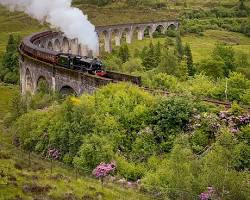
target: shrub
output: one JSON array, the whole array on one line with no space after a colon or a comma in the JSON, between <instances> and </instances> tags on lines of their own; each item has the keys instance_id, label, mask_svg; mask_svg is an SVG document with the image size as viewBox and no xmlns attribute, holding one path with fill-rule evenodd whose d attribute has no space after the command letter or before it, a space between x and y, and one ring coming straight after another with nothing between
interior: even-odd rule
<instances>
[{"instance_id":1,"label":"shrub","mask_svg":"<svg viewBox=\"0 0 250 200\"><path fill-rule=\"evenodd\" d=\"M93 135L89 136L85 136L83 139L83 143L79 150L78 154L74 159L74 165L79 169L83 170L83 171L88 173L92 171L99 163L104 162L111 162L114 156L113 146L112 145L112 141L108 138L103 136L101 137L98 135Z\"/></svg>"},{"instance_id":2,"label":"shrub","mask_svg":"<svg viewBox=\"0 0 250 200\"><path fill-rule=\"evenodd\" d=\"M170 155L161 162L157 167L156 171L150 172L143 178L142 183L142 187L153 194L158 194L161 198L168 199L168 198L173 199L181 199L184 195L186 199L192 199L193 195L193 186L195 185L194 178L193 170L192 169L193 165L192 163L194 158L191 151L187 146L187 139L181 139L181 141L176 141L173 149Z\"/></svg>"},{"instance_id":3,"label":"shrub","mask_svg":"<svg viewBox=\"0 0 250 200\"><path fill-rule=\"evenodd\" d=\"M187 97L183 97L173 96L175 97L170 97L163 99L163 100L160 104L155 107L152 114L151 123L156 126L159 127L160 131L165 132L169 132L174 131L175 133L184 129L188 122L190 117L191 117L194 112L193 102Z\"/></svg>"},{"instance_id":4,"label":"shrub","mask_svg":"<svg viewBox=\"0 0 250 200\"><path fill-rule=\"evenodd\" d=\"M156 88L166 89L167 90L172 91L176 91L178 85L178 81L176 77L174 76L168 75L165 73L159 73L152 77L152 86Z\"/></svg>"},{"instance_id":5,"label":"shrub","mask_svg":"<svg viewBox=\"0 0 250 200\"><path fill-rule=\"evenodd\" d=\"M132 162L129 162L124 158L120 156L116 156L117 170L118 174L127 179L128 180L133 181L137 181L137 180L142 178L146 172L146 171L145 167L140 164L136 164Z\"/></svg>"},{"instance_id":6,"label":"shrub","mask_svg":"<svg viewBox=\"0 0 250 200\"><path fill-rule=\"evenodd\" d=\"M235 101L240 101L242 95L246 94L247 90L250 89L250 81L246 79L246 77L240 73L234 72L235 73L231 73L228 80L228 98L232 101L237 100Z\"/></svg>"}]
</instances>

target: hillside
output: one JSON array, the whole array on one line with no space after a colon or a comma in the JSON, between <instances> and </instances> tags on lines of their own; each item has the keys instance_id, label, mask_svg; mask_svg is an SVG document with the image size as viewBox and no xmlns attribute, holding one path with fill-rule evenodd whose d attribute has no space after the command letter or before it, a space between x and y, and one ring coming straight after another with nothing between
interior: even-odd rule
<instances>
[{"instance_id":1,"label":"hillside","mask_svg":"<svg viewBox=\"0 0 250 200\"><path fill-rule=\"evenodd\" d=\"M88 16L89 20L97 26L101 25L155 21L177 18L181 20L180 30L169 29L163 34L158 28L151 39L146 28L144 41L137 41L135 33L132 44L126 44L125 32L121 37L122 45L116 48L112 38L113 52L107 53L101 48L101 62L98 69L105 73L107 69L141 77L142 85L137 85L125 82L112 83L99 88L92 94L85 93L79 96L66 96L57 91L52 90L45 79L39 78L35 94L28 92L24 95L20 95L19 86L19 56L17 49L21 38L34 32L50 29L47 24L42 24L21 12L11 12L0 6L0 189L0 200L121 200L146 200L150 199L169 200L248 200L250 195L250 108L250 2L245 0L83 0L74 0L74 5L84 11ZM71 64L73 60L70 56L66 67L75 70L84 67L80 64ZM30 77L26 72L26 90L30 84ZM54 12L59 6L49 6ZM98 75L91 67L91 73ZM104 43L100 37L101 47ZM1 59L6 49L5 56Z\"/></svg>"},{"instance_id":2,"label":"hillside","mask_svg":"<svg viewBox=\"0 0 250 200\"><path fill-rule=\"evenodd\" d=\"M77 181L75 171L71 168L61 164L62 163L53 163L53 172L51 175L51 164L49 160L41 159L38 155L32 154L30 163L29 157L27 153L11 145L10 144L10 138L3 126L2 120L9 111L10 107L9 107L11 99L17 92L18 88L14 86L0 85L0 200L40 199L61 200L81 199L84 200L100 199L115 200L148 200L150 198L143 195L135 190L125 188L118 184L115 185L111 182L107 183L103 188L101 183L96 180L78 174Z\"/></svg>"}]
</instances>

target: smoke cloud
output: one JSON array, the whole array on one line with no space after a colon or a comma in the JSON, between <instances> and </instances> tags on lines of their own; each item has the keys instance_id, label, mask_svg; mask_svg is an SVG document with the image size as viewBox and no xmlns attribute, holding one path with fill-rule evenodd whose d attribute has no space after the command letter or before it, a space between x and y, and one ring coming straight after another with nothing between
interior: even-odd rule
<instances>
[{"instance_id":1,"label":"smoke cloud","mask_svg":"<svg viewBox=\"0 0 250 200\"><path fill-rule=\"evenodd\" d=\"M83 14L83 13L80 9L72 7L72 0L0 0L0 4L8 7L13 10L23 11L32 17L40 21L45 21L49 23L54 28L60 29L67 37L71 39L78 38L78 41L82 44L87 45L90 50L96 51L98 47L98 37L95 31L95 26L88 21L87 16Z\"/></svg>"}]
</instances>

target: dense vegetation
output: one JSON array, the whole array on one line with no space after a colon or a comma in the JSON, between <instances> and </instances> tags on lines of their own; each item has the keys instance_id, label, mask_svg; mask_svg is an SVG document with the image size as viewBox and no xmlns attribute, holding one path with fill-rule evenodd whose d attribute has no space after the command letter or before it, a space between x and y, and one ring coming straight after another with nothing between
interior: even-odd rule
<instances>
[{"instance_id":1,"label":"dense vegetation","mask_svg":"<svg viewBox=\"0 0 250 200\"><path fill-rule=\"evenodd\" d=\"M81 199L86 200L99 198L108 200L113 199L115 200L120 199L132 199L136 200L138 199L145 200L149 198L134 190L124 189L115 184L109 183L107 187L103 188L100 183L96 180L85 177L83 177L80 173L76 174L76 171L72 171L72 168L57 162L53 162L53 168L52 175L50 170L51 166L51 161L47 159L42 159L33 153L30 158L28 154L10 144L11 140L10 136L3 128L2 120L10 110L12 104L9 104L18 91L18 87L9 85L0 85L0 163L0 200L25 199L53 199L57 200L59 199L63 200L70 199Z\"/></svg>"},{"instance_id":2,"label":"dense vegetation","mask_svg":"<svg viewBox=\"0 0 250 200\"><path fill-rule=\"evenodd\" d=\"M92 95L85 94L80 97L70 97L63 99L52 91L42 81L36 94L22 97L17 93L12 94L8 115L0 114L15 146L29 153L33 152L44 158L48 158L48 151L56 149L58 160L72 169L88 175L102 162L116 162L116 169L112 175L118 180L130 184L138 184L142 192L152 195L154 199L231 199L244 200L250 197L249 173L250 163L250 117L246 106L250 104L249 13L249 3L245 1L188 1L139 1L116 1L102 0L94 1L76 0L74 4L81 8L87 7L86 11L96 24L104 24L102 14L118 16L110 19L110 23L125 22L131 21L131 16L121 19L120 12L132 10L132 17L140 21L146 21L145 13L152 9L157 10L154 16L158 20L175 11L182 21L181 31L168 30L164 35L157 31L152 40L148 38L144 41L115 48L110 56L103 54L103 60L109 69L142 76L144 86L170 91L170 96L166 97L150 94L137 87L127 83L113 84L101 88ZM110 185L99 188L96 183L83 181L73 182L71 176L61 178L61 174L54 180L49 174L49 163L42 170L36 169L32 172L25 170L27 166L22 163L24 170L19 171L16 159L11 160L8 151L0 151L1 163L9 168L0 175L6 179L12 173L16 177L23 175L18 181L27 188L29 179L36 177L35 187L53 183L57 186L51 189L53 194L47 198L58 198L63 195L67 198L92 198L120 199L119 195L108 189ZM19 40L17 34L9 36L8 44L2 59L0 71L0 79L6 82L16 83L18 79L16 48ZM232 107L227 111L222 107L202 102L203 97L232 102ZM12 193L26 197L27 193L20 192L20 188L13 186L13 190L5 191L5 195ZM139 199L140 197L126 191L124 195L129 199ZM69 192L61 191L67 187L67 179L71 183ZM79 191L82 186L91 193L83 194ZM0 102L0 108L7 105ZM3 38L7 41L7 32ZM40 171L46 173L43 178ZM116 192L121 192L112 185ZM93 191L93 185L98 188ZM5 93L0 93L2 98ZM4 91L1 86L0 92Z\"/></svg>"},{"instance_id":3,"label":"dense vegetation","mask_svg":"<svg viewBox=\"0 0 250 200\"><path fill-rule=\"evenodd\" d=\"M247 181L249 177L248 171L250 164L249 159L250 155L248 138L249 132L250 118L245 111L236 104L227 112L221 112L222 109L194 100L192 96L177 96L167 97L153 96L132 85L123 83L124 84L112 84L101 89L93 95L84 95L80 98L69 98L62 104L55 104L43 110L29 110L20 116L11 128L15 144L27 151L33 151L46 157L48 149L55 148L60 152L60 160L65 163L79 170L88 174L101 162L116 161L117 169L114 175L132 181L142 180L142 188L153 195L166 198L181 199L184 195L188 199L196 197L210 186L214 188L218 198L231 199L247 199L250 189ZM19 111L15 109L11 112Z\"/></svg>"},{"instance_id":4,"label":"dense vegetation","mask_svg":"<svg viewBox=\"0 0 250 200\"><path fill-rule=\"evenodd\" d=\"M243 104L250 104L249 94L250 84L249 80L250 76L249 66L250 66L248 54L240 51L235 51L230 45L222 44L217 44L211 52L211 55L207 58L201 59L201 61L194 63L191 49L188 44L183 45L179 34L178 36L174 39L164 36L166 38L164 43L159 42L155 44L151 42L141 50L136 48L131 52L125 45L120 47L118 50L114 50L113 54L109 55L105 58L106 66L113 70L117 70L142 76L143 84L149 87L158 88L176 93L190 93L198 97L207 97L222 100L227 100L240 102Z\"/></svg>"}]
</instances>

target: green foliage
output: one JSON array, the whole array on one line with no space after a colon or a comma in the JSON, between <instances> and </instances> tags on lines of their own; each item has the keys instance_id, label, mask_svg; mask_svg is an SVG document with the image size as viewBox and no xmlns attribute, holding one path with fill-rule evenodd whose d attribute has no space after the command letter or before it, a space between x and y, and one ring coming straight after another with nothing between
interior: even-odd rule
<instances>
[{"instance_id":1,"label":"green foliage","mask_svg":"<svg viewBox=\"0 0 250 200\"><path fill-rule=\"evenodd\" d=\"M137 58L133 58L122 64L120 71L131 74L134 73L139 72L143 72L145 70L143 66L142 67L142 62L141 60Z\"/></svg>"},{"instance_id":2,"label":"green foliage","mask_svg":"<svg viewBox=\"0 0 250 200\"><path fill-rule=\"evenodd\" d=\"M237 116L238 116L244 113L244 109L238 104L236 104L238 103L234 101L232 104L230 110L229 108L229 112Z\"/></svg>"},{"instance_id":3,"label":"green foliage","mask_svg":"<svg viewBox=\"0 0 250 200\"><path fill-rule=\"evenodd\" d=\"M158 192L163 198L180 199L184 198L188 199L192 199L195 195L193 193L193 186L195 185L194 178L193 166L192 161L193 163L194 158L190 149L182 140L187 141L184 138L179 141L177 140L172 151L170 155L162 161L160 165L158 165L156 171L151 172L146 175L142 182L144 188L150 192L155 193L153 192Z\"/></svg>"},{"instance_id":4,"label":"green foliage","mask_svg":"<svg viewBox=\"0 0 250 200\"><path fill-rule=\"evenodd\" d=\"M122 60L123 63L127 62L129 60L130 56L129 50L127 44L123 44L119 49L118 53L118 57Z\"/></svg>"},{"instance_id":5,"label":"green foliage","mask_svg":"<svg viewBox=\"0 0 250 200\"><path fill-rule=\"evenodd\" d=\"M77 168L82 170L85 172L90 173L96 166L102 162L107 162L105 163L112 161L112 160L114 156L113 146L111 141L109 138L105 138L104 136L100 137L99 135L92 134L94 135L89 136L85 136L82 140L83 140L83 144L80 148L78 154L74 159L74 164Z\"/></svg>"},{"instance_id":6,"label":"green foliage","mask_svg":"<svg viewBox=\"0 0 250 200\"><path fill-rule=\"evenodd\" d=\"M158 70L161 72L164 72L170 75L177 75L178 59L173 51L169 49L165 49L162 53L161 60L159 64Z\"/></svg>"},{"instance_id":7,"label":"green foliage","mask_svg":"<svg viewBox=\"0 0 250 200\"><path fill-rule=\"evenodd\" d=\"M243 99L244 95L248 93L248 89L250 89L250 81L243 75L239 73L235 72L233 73L231 73L228 80L228 98L232 101L234 100L239 101L242 97Z\"/></svg>"},{"instance_id":8,"label":"green foliage","mask_svg":"<svg viewBox=\"0 0 250 200\"><path fill-rule=\"evenodd\" d=\"M195 70L193 64L193 58L191 49L189 45L187 44L186 43L184 50L185 54L187 58L187 63L188 75L190 76L194 76L195 72Z\"/></svg>"},{"instance_id":9,"label":"green foliage","mask_svg":"<svg viewBox=\"0 0 250 200\"><path fill-rule=\"evenodd\" d=\"M249 194L249 188L248 188L244 174L244 172L238 172L231 168L238 162L239 156L236 150L238 148L235 144L236 142L233 135L227 131L223 131L220 136L219 136L214 148L202 161L203 163L201 171L201 182L204 186L209 185L213 185L216 189L219 196L228 199L246 199Z\"/></svg>"},{"instance_id":10,"label":"green foliage","mask_svg":"<svg viewBox=\"0 0 250 200\"><path fill-rule=\"evenodd\" d=\"M167 75L166 73L159 73L155 75L152 78L152 83L151 83L154 88L159 88L164 89L170 91L175 91L177 90L178 82L178 81L176 77L171 75Z\"/></svg>"},{"instance_id":11,"label":"green foliage","mask_svg":"<svg viewBox=\"0 0 250 200\"><path fill-rule=\"evenodd\" d=\"M205 59L207 60L203 60L200 64L200 65L199 69L203 72L208 76L212 77L216 79L216 78L220 78L224 77L224 72L223 68L225 67L224 62L220 59Z\"/></svg>"},{"instance_id":12,"label":"green foliage","mask_svg":"<svg viewBox=\"0 0 250 200\"><path fill-rule=\"evenodd\" d=\"M224 45L217 45L213 51L213 55L214 60L220 60L224 62L224 67L222 69L224 70L224 74L226 77L229 76L229 73L235 71L235 53L232 47L228 47Z\"/></svg>"},{"instance_id":13,"label":"green foliage","mask_svg":"<svg viewBox=\"0 0 250 200\"><path fill-rule=\"evenodd\" d=\"M250 17L248 17L248 19L244 21L241 25L241 29L242 33L243 33L249 37L250 37Z\"/></svg>"},{"instance_id":14,"label":"green foliage","mask_svg":"<svg viewBox=\"0 0 250 200\"><path fill-rule=\"evenodd\" d=\"M116 161L118 174L120 174L120 175L128 180L133 181L137 181L137 180L142 178L146 172L145 166L144 168L143 165L134 163L133 162L129 162L124 158L120 156L116 156Z\"/></svg>"},{"instance_id":15,"label":"green foliage","mask_svg":"<svg viewBox=\"0 0 250 200\"><path fill-rule=\"evenodd\" d=\"M151 116L151 123L153 126L155 142L159 144L158 145L157 152L161 153L165 152L169 152L172 148L173 143L176 135L180 134L185 128L194 112L193 102L187 97L178 97L172 96L174 97L169 97L160 102L153 110Z\"/></svg>"},{"instance_id":16,"label":"green foliage","mask_svg":"<svg viewBox=\"0 0 250 200\"><path fill-rule=\"evenodd\" d=\"M122 66L122 60L115 55L111 55L107 57L104 62L105 67L110 70L119 71L120 69L121 64Z\"/></svg>"},{"instance_id":17,"label":"green foliage","mask_svg":"<svg viewBox=\"0 0 250 200\"><path fill-rule=\"evenodd\" d=\"M187 64L187 57L185 56L183 56L182 61L179 65L177 70L177 74L176 74L178 78L179 76L180 80L185 81L183 80L187 80L189 73L188 67Z\"/></svg>"},{"instance_id":18,"label":"green foliage","mask_svg":"<svg viewBox=\"0 0 250 200\"><path fill-rule=\"evenodd\" d=\"M160 47L159 43L157 46L154 46L152 42L149 45L149 47L144 47L141 54L142 64L145 68L147 70L155 69L158 65L159 63L159 59L161 55Z\"/></svg>"},{"instance_id":19,"label":"green foliage","mask_svg":"<svg viewBox=\"0 0 250 200\"><path fill-rule=\"evenodd\" d=\"M5 82L8 83L14 84L18 83L19 79L19 57L17 49L20 42L20 37L18 37L15 39L13 35L9 35L8 43L6 47L6 51L4 55L3 56L2 64L0 66L0 80Z\"/></svg>"},{"instance_id":20,"label":"green foliage","mask_svg":"<svg viewBox=\"0 0 250 200\"><path fill-rule=\"evenodd\" d=\"M176 37L176 48L178 55L179 60L181 60L184 54L184 48L182 42L181 35L179 32Z\"/></svg>"}]
</instances>

